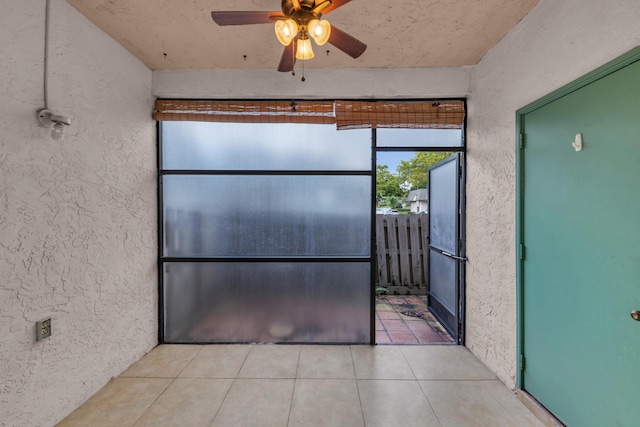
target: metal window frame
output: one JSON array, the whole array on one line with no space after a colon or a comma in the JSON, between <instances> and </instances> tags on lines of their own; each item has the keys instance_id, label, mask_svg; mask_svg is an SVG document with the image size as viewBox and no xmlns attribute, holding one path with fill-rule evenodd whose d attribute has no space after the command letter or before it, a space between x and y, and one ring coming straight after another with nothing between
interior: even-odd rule
<instances>
[{"instance_id":1,"label":"metal window frame","mask_svg":"<svg viewBox=\"0 0 640 427\"><path fill-rule=\"evenodd\" d=\"M466 181L466 139L467 117L465 113L461 134L461 146L439 147L378 147L376 127L371 129L371 167L369 171L361 170L181 170L163 169L162 132L162 122L156 121L157 149L157 215L158 237L157 257L158 279L158 343L165 343L164 330L165 319L164 308L164 263L171 262L309 262L370 262L370 345L376 345L375 334L375 284L377 272L376 267L376 228L375 223L376 195L376 178L377 152L451 152L462 153L462 173L460 185L462 193L460 200L460 233L462 244L462 255L466 253L465 217L466 205L465 195ZM209 257L190 258L186 257L164 257L163 252L164 239L163 190L163 177L173 175L228 175L293 176L297 175L308 176L371 176L370 257ZM459 302L461 313L461 324L457 339L458 344L464 344L464 335L465 279L464 266L461 267ZM380 99L375 101L411 102L416 101L462 101L467 112L466 98L443 98L441 99L415 99L393 100Z\"/></svg>"}]
</instances>

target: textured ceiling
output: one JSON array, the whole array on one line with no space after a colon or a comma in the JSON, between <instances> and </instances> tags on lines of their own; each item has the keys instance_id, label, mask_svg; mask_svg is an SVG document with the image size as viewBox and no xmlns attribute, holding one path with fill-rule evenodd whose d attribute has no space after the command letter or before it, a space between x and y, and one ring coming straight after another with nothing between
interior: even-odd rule
<instances>
[{"instance_id":1,"label":"textured ceiling","mask_svg":"<svg viewBox=\"0 0 640 427\"><path fill-rule=\"evenodd\" d=\"M347 68L430 67L474 65L541 0L353 0L347 4L324 16L329 22L367 44L368 48L360 58L353 59L329 44L319 47L314 45L315 58L304 63L307 68ZM281 0L66 0L74 7L153 70L204 69L254 69L277 68L282 51L271 24L220 27L212 21L210 11L280 11Z\"/></svg>"}]
</instances>

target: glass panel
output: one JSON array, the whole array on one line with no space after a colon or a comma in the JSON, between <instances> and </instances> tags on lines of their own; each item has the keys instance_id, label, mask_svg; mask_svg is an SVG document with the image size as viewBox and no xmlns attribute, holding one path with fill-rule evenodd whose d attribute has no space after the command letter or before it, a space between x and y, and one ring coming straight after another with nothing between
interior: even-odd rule
<instances>
[{"instance_id":1,"label":"glass panel","mask_svg":"<svg viewBox=\"0 0 640 427\"><path fill-rule=\"evenodd\" d=\"M457 261L453 259L443 255L436 251L430 249L429 285L431 294L438 298L438 301L448 310L455 315L456 297L456 269Z\"/></svg>"},{"instance_id":2,"label":"glass panel","mask_svg":"<svg viewBox=\"0 0 640 427\"><path fill-rule=\"evenodd\" d=\"M370 263L164 263L165 342L237 342L368 343L370 339Z\"/></svg>"},{"instance_id":3,"label":"glass panel","mask_svg":"<svg viewBox=\"0 0 640 427\"><path fill-rule=\"evenodd\" d=\"M168 170L371 170L371 130L364 130L337 131L333 125L207 123L197 122L162 122L163 169Z\"/></svg>"},{"instance_id":4,"label":"glass panel","mask_svg":"<svg viewBox=\"0 0 640 427\"><path fill-rule=\"evenodd\" d=\"M164 225L164 255L170 257L301 256L370 256L371 176L222 176L218 175L198 176L171 175L163 177Z\"/></svg>"},{"instance_id":5,"label":"glass panel","mask_svg":"<svg viewBox=\"0 0 640 427\"><path fill-rule=\"evenodd\" d=\"M458 161L449 161L429 171L429 182L431 183L429 192L430 218L430 244L433 246L452 254L457 254L457 219L458 205L457 201L458 197Z\"/></svg>"},{"instance_id":6,"label":"glass panel","mask_svg":"<svg viewBox=\"0 0 640 427\"><path fill-rule=\"evenodd\" d=\"M463 147L462 133L462 129L388 129L378 129L376 135L376 145L379 147Z\"/></svg>"}]
</instances>

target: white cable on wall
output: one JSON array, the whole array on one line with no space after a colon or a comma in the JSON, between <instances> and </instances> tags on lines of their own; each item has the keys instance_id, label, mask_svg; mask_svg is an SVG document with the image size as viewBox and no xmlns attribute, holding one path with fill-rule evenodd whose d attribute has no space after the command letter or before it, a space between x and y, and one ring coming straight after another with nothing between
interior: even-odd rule
<instances>
[{"instance_id":1,"label":"white cable on wall","mask_svg":"<svg viewBox=\"0 0 640 427\"><path fill-rule=\"evenodd\" d=\"M44 102L44 108L48 110L48 62L49 40L49 33L50 11L50 0L46 0L45 13L45 23L44 52L44 73L43 80Z\"/></svg>"},{"instance_id":2,"label":"white cable on wall","mask_svg":"<svg viewBox=\"0 0 640 427\"><path fill-rule=\"evenodd\" d=\"M50 0L46 0L45 7L45 21L44 54L43 77L43 89L44 107L37 111L37 118L41 126L52 129L50 134L53 139L58 141L62 139L64 134L64 128L71 125L71 119L61 115L57 115L48 108L49 100L48 79L49 43L50 21Z\"/></svg>"}]
</instances>

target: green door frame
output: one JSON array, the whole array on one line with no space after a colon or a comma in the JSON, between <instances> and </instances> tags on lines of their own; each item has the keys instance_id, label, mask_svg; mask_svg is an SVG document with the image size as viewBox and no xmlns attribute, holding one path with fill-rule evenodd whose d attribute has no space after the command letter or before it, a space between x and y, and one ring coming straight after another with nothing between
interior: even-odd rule
<instances>
[{"instance_id":1,"label":"green door frame","mask_svg":"<svg viewBox=\"0 0 640 427\"><path fill-rule=\"evenodd\" d=\"M524 227L523 209L524 197L524 152L526 145L524 122L525 115L560 98L586 86L629 65L640 60L640 45L625 54L530 104L516 111L516 228L516 296L517 306L516 311L517 333L516 341L517 367L517 374L516 379L518 388L524 389L525 346L524 337L524 273L525 245L523 233Z\"/></svg>"}]
</instances>

